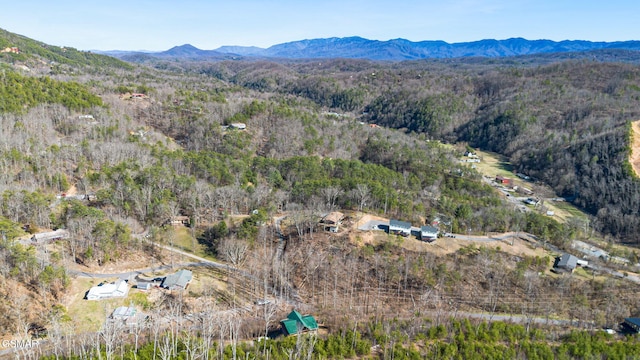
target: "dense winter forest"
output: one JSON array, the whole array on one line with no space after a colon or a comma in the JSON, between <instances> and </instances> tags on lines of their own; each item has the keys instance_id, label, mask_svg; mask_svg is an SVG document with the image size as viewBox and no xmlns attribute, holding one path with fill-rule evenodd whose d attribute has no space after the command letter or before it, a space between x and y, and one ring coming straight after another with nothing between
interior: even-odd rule
<instances>
[{"instance_id":1,"label":"dense winter forest","mask_svg":"<svg viewBox=\"0 0 640 360\"><path fill-rule=\"evenodd\" d=\"M287 69L271 67L267 74L259 64L249 64L237 70L233 64L221 63L195 70L265 93L277 92L306 98L318 106L361 115L364 121L423 135L427 138L453 142L464 141L475 147L507 155L517 170L553 187L557 195L565 197L594 216L594 228L625 241L637 242L639 200L638 183L627 165L629 122L638 119L639 75L637 66L620 63L605 63L589 61L568 61L540 66L510 64L499 60L476 63L472 62L450 65L437 62L408 62L386 66L345 60L332 62L299 64Z\"/></svg>"},{"instance_id":2,"label":"dense winter forest","mask_svg":"<svg viewBox=\"0 0 640 360\"><path fill-rule=\"evenodd\" d=\"M0 47L19 46L22 53L0 53L0 308L0 337L46 329L53 359L65 356L119 358L395 358L618 358L638 356L638 341L557 327L539 328L532 319L569 318L582 327L612 327L637 311L637 284L593 272L584 277L546 275L553 261L550 256L530 256L472 244L443 255L408 249L403 238L389 236L384 243L363 243L357 234L329 234L316 226L322 215L338 209L354 217L370 214L422 224L447 218L447 232L473 234L527 232L560 250L569 250L571 240L597 238L637 246L640 221L640 183L628 163L630 122L640 117L640 67L624 62L556 59L453 60L388 63L353 60L175 62L155 60L144 64L129 64L104 56L47 46L3 31ZM78 270L116 266L134 256L165 264L169 261L154 244L175 245L178 234L168 223L178 217L186 217L190 242L182 247L229 265L216 273L229 289L163 295L155 303L140 294L134 302L149 312L170 313L177 320L164 327L151 315L149 330L131 336L108 328L85 330L65 305ZM473 148L505 154L516 172L525 174L588 213L591 222L558 221L537 211L519 212L475 170L458 159ZM240 341L265 335L277 325L277 317L293 303L322 316L325 336L263 341L253 345ZM237 291L279 296L284 308L264 307L245 318L231 311L243 297ZM521 314L525 325L451 319L452 315L477 312ZM65 228L71 236L45 250L24 243L34 233ZM637 264L637 252L630 250L616 254ZM617 270L629 271L620 264L610 265Z\"/></svg>"}]
</instances>

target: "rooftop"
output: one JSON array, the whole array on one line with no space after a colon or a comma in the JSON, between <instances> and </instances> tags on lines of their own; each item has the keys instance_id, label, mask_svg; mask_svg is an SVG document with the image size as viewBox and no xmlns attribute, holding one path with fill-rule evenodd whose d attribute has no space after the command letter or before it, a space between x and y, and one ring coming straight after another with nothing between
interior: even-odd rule
<instances>
[{"instance_id":1,"label":"rooftop","mask_svg":"<svg viewBox=\"0 0 640 360\"><path fill-rule=\"evenodd\" d=\"M112 314L111 317L115 319L126 318L133 316L136 314L136 308L134 307L130 307L122 306L115 309Z\"/></svg>"},{"instance_id":2,"label":"rooftop","mask_svg":"<svg viewBox=\"0 0 640 360\"><path fill-rule=\"evenodd\" d=\"M179 288L185 289L192 279L192 271L184 269L177 272L166 277L163 281L161 285L164 288L171 290Z\"/></svg>"},{"instance_id":3,"label":"rooftop","mask_svg":"<svg viewBox=\"0 0 640 360\"><path fill-rule=\"evenodd\" d=\"M423 233L427 233L431 234L438 233L439 230L435 227L427 225L421 227L421 232Z\"/></svg>"},{"instance_id":4,"label":"rooftop","mask_svg":"<svg viewBox=\"0 0 640 360\"><path fill-rule=\"evenodd\" d=\"M578 259L574 256L569 254L564 253L558 260L556 264L556 267L569 269L574 269L576 268Z\"/></svg>"},{"instance_id":5,"label":"rooftop","mask_svg":"<svg viewBox=\"0 0 640 360\"><path fill-rule=\"evenodd\" d=\"M324 216L324 217L322 221L325 223L330 224L336 224L340 222L344 217L344 214L340 212L332 212Z\"/></svg>"},{"instance_id":6,"label":"rooftop","mask_svg":"<svg viewBox=\"0 0 640 360\"><path fill-rule=\"evenodd\" d=\"M390 229L395 228L411 230L411 223L397 220L392 219L389 221L389 225Z\"/></svg>"},{"instance_id":7,"label":"rooftop","mask_svg":"<svg viewBox=\"0 0 640 360\"><path fill-rule=\"evenodd\" d=\"M93 287L87 292L86 299L89 300L98 300L117 297L123 297L127 295L129 290L127 281L121 279L113 283L102 284Z\"/></svg>"},{"instance_id":8,"label":"rooftop","mask_svg":"<svg viewBox=\"0 0 640 360\"><path fill-rule=\"evenodd\" d=\"M280 321L288 334L296 334L300 332L318 329L318 325L314 317L310 315L302 315L294 309L287 317L287 318Z\"/></svg>"}]
</instances>

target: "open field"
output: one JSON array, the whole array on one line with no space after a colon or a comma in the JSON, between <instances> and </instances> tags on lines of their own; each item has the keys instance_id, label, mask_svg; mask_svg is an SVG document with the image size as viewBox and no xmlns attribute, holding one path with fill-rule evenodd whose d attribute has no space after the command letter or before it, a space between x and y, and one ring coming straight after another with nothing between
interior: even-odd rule
<instances>
[{"instance_id":1,"label":"open field","mask_svg":"<svg viewBox=\"0 0 640 360\"><path fill-rule=\"evenodd\" d=\"M117 280L116 278L106 281L104 279L77 278L73 280L64 302L67 309L67 313L72 320L75 328L79 331L98 331L102 326L106 318L116 308L120 306L129 306L131 302L130 296L137 290L133 289L129 292L129 297L96 301L84 300L85 293L92 287L102 282L108 282Z\"/></svg>"},{"instance_id":2,"label":"open field","mask_svg":"<svg viewBox=\"0 0 640 360\"><path fill-rule=\"evenodd\" d=\"M192 229L184 226L173 226L174 237L173 242L173 246L203 258L208 259L213 261L217 259L206 251L206 247L198 242L197 239L192 236ZM196 234L197 237L197 231Z\"/></svg>"},{"instance_id":3,"label":"open field","mask_svg":"<svg viewBox=\"0 0 640 360\"><path fill-rule=\"evenodd\" d=\"M512 179L514 185L534 190L543 188L541 185L532 183L528 181L518 178L514 173L513 167L504 156L496 153L484 151L475 151L481 160L481 163L474 163L478 172L490 178L494 178L498 175ZM565 202L545 201L544 206L549 210L554 212L554 216L558 221L565 222L572 217L585 218L589 217L584 212L569 203ZM552 193L551 189L544 189L545 192ZM534 195L541 196L536 194Z\"/></svg>"},{"instance_id":4,"label":"open field","mask_svg":"<svg viewBox=\"0 0 640 360\"><path fill-rule=\"evenodd\" d=\"M523 186L522 182L514 176L513 168L506 158L499 154L491 152L477 150L476 153L482 162L478 163L474 163L477 171L484 175L492 177L498 176L502 176L510 178L515 178L516 185Z\"/></svg>"}]
</instances>

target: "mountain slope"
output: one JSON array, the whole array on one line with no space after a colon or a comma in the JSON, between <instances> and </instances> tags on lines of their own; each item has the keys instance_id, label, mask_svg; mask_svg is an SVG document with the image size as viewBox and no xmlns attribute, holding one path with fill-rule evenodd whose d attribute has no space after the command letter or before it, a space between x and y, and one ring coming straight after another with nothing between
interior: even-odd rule
<instances>
[{"instance_id":1,"label":"mountain slope","mask_svg":"<svg viewBox=\"0 0 640 360\"><path fill-rule=\"evenodd\" d=\"M365 58L377 60L397 60L435 58L475 57L500 57L548 53L586 51L598 49L617 49L640 50L640 41L615 42L563 41L559 42L548 40L528 40L521 38L514 38L503 40L495 40L491 39L476 41L450 44L443 41L429 41L413 42L403 39L396 39L385 41L369 40L358 37L337 38L305 40L276 45L265 50L262 55L273 57L298 58L324 58L328 57Z\"/></svg>"},{"instance_id":2,"label":"mountain slope","mask_svg":"<svg viewBox=\"0 0 640 360\"><path fill-rule=\"evenodd\" d=\"M493 58L540 54L579 52L608 49L640 50L640 41L608 42L574 41L568 40L557 42L549 40L530 40L519 38L500 40L489 39L471 42L455 43L451 44L443 41L426 41L414 42L404 39L394 39L386 41L371 40L360 37L350 37L340 38L334 37L321 39L310 39L278 44L265 49L256 47L224 46L214 50L201 50L189 45L178 46L160 53L135 53L158 58L207 59L232 58L240 56L251 57L294 59L315 58L344 58L394 61L436 58L483 57ZM108 53L130 61L132 53L114 52Z\"/></svg>"},{"instance_id":3,"label":"mountain slope","mask_svg":"<svg viewBox=\"0 0 640 360\"><path fill-rule=\"evenodd\" d=\"M106 67L125 68L129 69L132 67L125 62L112 57L89 52L79 51L73 48L53 46L45 44L29 38L0 29L0 49L11 48L17 48L19 53L4 52L0 53L0 61L12 63L15 62L27 62L35 60L43 60L48 63L52 63L63 64L77 67L81 66L85 66L98 68L108 66Z\"/></svg>"}]
</instances>

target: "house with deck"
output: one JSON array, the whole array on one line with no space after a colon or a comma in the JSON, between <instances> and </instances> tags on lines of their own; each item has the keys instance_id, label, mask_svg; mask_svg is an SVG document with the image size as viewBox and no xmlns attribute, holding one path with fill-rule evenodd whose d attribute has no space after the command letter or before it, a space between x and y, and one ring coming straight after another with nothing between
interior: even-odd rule
<instances>
[{"instance_id":1,"label":"house with deck","mask_svg":"<svg viewBox=\"0 0 640 360\"><path fill-rule=\"evenodd\" d=\"M427 225L421 227L420 238L422 241L431 242L436 241L438 236L439 231L437 227Z\"/></svg>"},{"instance_id":2,"label":"house with deck","mask_svg":"<svg viewBox=\"0 0 640 360\"><path fill-rule=\"evenodd\" d=\"M391 219L389 223L389 234L401 235L406 237L410 235L411 233L411 223L397 220Z\"/></svg>"},{"instance_id":3,"label":"house with deck","mask_svg":"<svg viewBox=\"0 0 640 360\"><path fill-rule=\"evenodd\" d=\"M320 222L322 224L325 231L327 230L331 232L338 232L340 226L344 217L344 213L335 211L329 213L322 218Z\"/></svg>"},{"instance_id":4,"label":"house with deck","mask_svg":"<svg viewBox=\"0 0 640 360\"><path fill-rule=\"evenodd\" d=\"M623 324L622 322L622 327L629 331L629 332L636 333L640 333L640 318L633 318L629 317L631 318L625 318Z\"/></svg>"}]
</instances>

